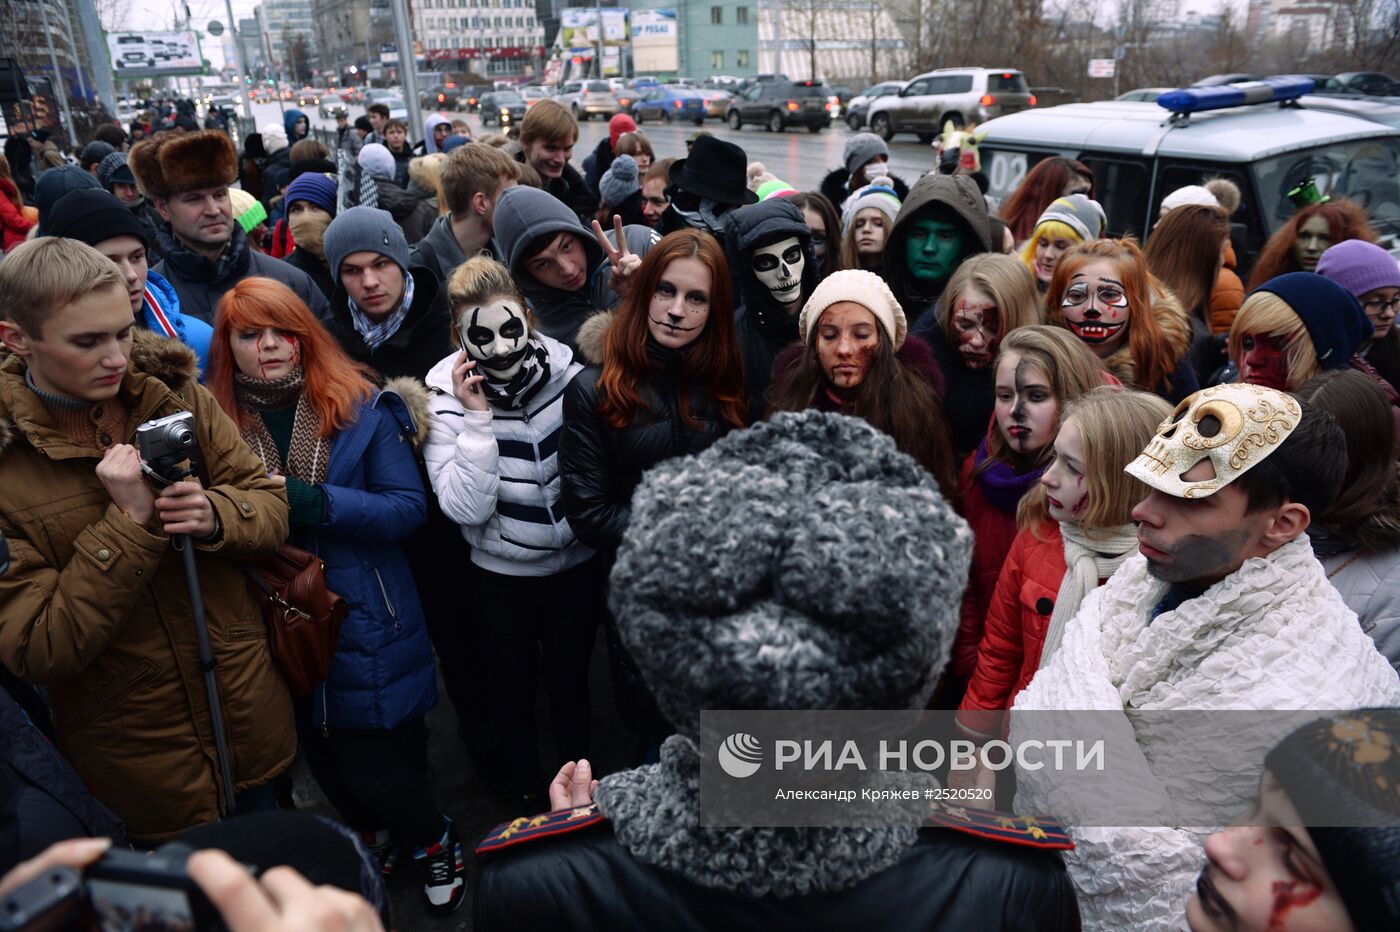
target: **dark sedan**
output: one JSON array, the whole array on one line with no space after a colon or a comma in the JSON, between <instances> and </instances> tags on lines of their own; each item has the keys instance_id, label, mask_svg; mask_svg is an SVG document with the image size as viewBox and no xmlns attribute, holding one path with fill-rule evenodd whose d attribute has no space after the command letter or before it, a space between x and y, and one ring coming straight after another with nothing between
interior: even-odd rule
<instances>
[{"instance_id":1,"label":"dark sedan","mask_svg":"<svg viewBox=\"0 0 1400 932\"><path fill-rule=\"evenodd\" d=\"M528 102L515 91L496 91L480 97L478 114L483 126L493 123L503 129L518 125L524 119L528 106Z\"/></svg>"},{"instance_id":2,"label":"dark sedan","mask_svg":"<svg viewBox=\"0 0 1400 932\"><path fill-rule=\"evenodd\" d=\"M700 126L705 119L707 102L695 89L672 85L646 88L631 105L632 116L638 125L649 119L667 123L677 120L686 120Z\"/></svg>"}]
</instances>

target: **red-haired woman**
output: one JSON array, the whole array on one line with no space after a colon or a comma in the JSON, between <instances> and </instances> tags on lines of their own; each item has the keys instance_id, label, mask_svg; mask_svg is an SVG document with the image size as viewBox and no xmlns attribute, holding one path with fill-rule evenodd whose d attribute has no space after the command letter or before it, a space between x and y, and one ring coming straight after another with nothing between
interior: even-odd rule
<instances>
[{"instance_id":1,"label":"red-haired woman","mask_svg":"<svg viewBox=\"0 0 1400 932\"><path fill-rule=\"evenodd\" d=\"M1175 405L1200 387L1189 357L1192 334L1189 317L1175 296L1148 271L1145 257L1134 240L1128 239L1101 239L1074 246L1059 259L1046 298L1046 323L1070 329L1099 357L1105 368L1126 386L1159 395Z\"/></svg>"},{"instance_id":2,"label":"red-haired woman","mask_svg":"<svg viewBox=\"0 0 1400 932\"><path fill-rule=\"evenodd\" d=\"M1268 240L1256 261L1249 277L1248 288L1251 292L1261 284L1286 273L1301 271L1314 272L1322 254L1331 246L1347 240L1358 239L1374 243L1377 237L1362 208L1353 201L1339 198L1322 203L1308 205L1302 208Z\"/></svg>"},{"instance_id":3,"label":"red-haired woman","mask_svg":"<svg viewBox=\"0 0 1400 932\"><path fill-rule=\"evenodd\" d=\"M25 214L23 201L18 188L12 179L9 165L4 156L0 154L0 256L26 240L27 234L36 222Z\"/></svg>"},{"instance_id":4,"label":"red-haired woman","mask_svg":"<svg viewBox=\"0 0 1400 932\"><path fill-rule=\"evenodd\" d=\"M565 396L565 425L559 452L563 508L575 535L610 561L629 522L631 494L646 469L665 459L701 451L730 430L745 426L747 410L743 363L736 336L730 277L722 247L708 234L687 230L671 233L650 249L636 274L629 295L617 310L586 321L578 337L582 353L593 363L570 384ZM609 638L620 709L645 746L652 746L671 731L631 669L609 627Z\"/></svg>"},{"instance_id":5,"label":"red-haired woman","mask_svg":"<svg viewBox=\"0 0 1400 932\"><path fill-rule=\"evenodd\" d=\"M1077 160L1051 156L1040 161L1030 170L1017 188L1002 205L999 214L1012 233L1018 247L1030 238L1038 220L1050 204L1059 198L1081 193L1092 200L1096 200L1094 175L1087 166Z\"/></svg>"},{"instance_id":6,"label":"red-haired woman","mask_svg":"<svg viewBox=\"0 0 1400 932\"><path fill-rule=\"evenodd\" d=\"M423 866L425 899L431 912L445 915L464 901L466 884L461 849L451 823L434 802L427 778L425 714L437 700L434 662L421 605L399 542L426 520L426 498L408 439L418 434L405 404L394 391L382 391L371 382L368 370L350 360L294 291L273 279L250 277L238 282L219 302L210 352L209 388L273 476L283 478L291 510L292 541L323 559L328 588L346 598L351 610L341 629L329 679L298 704L298 730L311 770L329 799L390 869L400 848L407 848Z\"/></svg>"}]
</instances>

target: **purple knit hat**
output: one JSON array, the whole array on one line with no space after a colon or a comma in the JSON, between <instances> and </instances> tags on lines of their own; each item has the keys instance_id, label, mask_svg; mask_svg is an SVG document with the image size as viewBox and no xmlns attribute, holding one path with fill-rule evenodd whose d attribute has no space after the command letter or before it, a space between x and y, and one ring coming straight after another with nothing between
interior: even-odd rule
<instances>
[{"instance_id":1,"label":"purple knit hat","mask_svg":"<svg viewBox=\"0 0 1400 932\"><path fill-rule=\"evenodd\" d=\"M1341 242L1328 248L1321 256L1314 271L1335 282L1357 297L1379 288L1400 287L1400 264L1383 248L1367 241L1354 239Z\"/></svg>"}]
</instances>

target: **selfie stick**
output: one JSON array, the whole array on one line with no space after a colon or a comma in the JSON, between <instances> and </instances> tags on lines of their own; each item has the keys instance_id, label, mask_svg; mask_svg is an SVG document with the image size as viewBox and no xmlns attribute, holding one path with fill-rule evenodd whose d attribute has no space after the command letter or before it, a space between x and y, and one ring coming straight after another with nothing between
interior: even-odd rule
<instances>
[{"instance_id":1,"label":"selfie stick","mask_svg":"<svg viewBox=\"0 0 1400 932\"><path fill-rule=\"evenodd\" d=\"M194 621L200 667L203 674L213 731L217 760L224 787L227 815L232 816L236 807L233 778L222 711L221 699L215 675L216 662L213 657L209 639L205 608L195 560L195 549L188 534L172 535L172 545L181 555ZM152 468L164 482L171 483L191 475L197 475L207 489L209 481L201 452L197 446L187 454L191 467L187 471L174 464L158 463Z\"/></svg>"}]
</instances>

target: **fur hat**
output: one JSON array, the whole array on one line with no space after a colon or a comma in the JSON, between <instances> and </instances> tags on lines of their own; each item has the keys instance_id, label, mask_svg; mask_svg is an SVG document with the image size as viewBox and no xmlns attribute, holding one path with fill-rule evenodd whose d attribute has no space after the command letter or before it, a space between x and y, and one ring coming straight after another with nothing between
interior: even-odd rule
<instances>
[{"instance_id":1,"label":"fur hat","mask_svg":"<svg viewBox=\"0 0 1400 932\"><path fill-rule=\"evenodd\" d=\"M1356 929L1400 928L1400 793L1400 730L1395 709L1376 709L1347 712L1308 723L1285 738L1266 757L1266 766L1284 788L1305 825Z\"/></svg>"},{"instance_id":2,"label":"fur hat","mask_svg":"<svg viewBox=\"0 0 1400 932\"><path fill-rule=\"evenodd\" d=\"M907 335L907 318L888 286L880 276L865 270L842 270L829 274L817 287L799 315L799 328L802 342L806 345L811 330L826 309L833 304L848 301L856 303L869 309L889 337L896 352L902 347Z\"/></svg>"},{"instance_id":3,"label":"fur hat","mask_svg":"<svg viewBox=\"0 0 1400 932\"><path fill-rule=\"evenodd\" d=\"M231 184L238 179L238 165L236 153L229 136L220 130L207 130L193 133L163 135L137 144L129 153L129 164L143 193L150 197L166 198L176 193L203 188L213 188Z\"/></svg>"},{"instance_id":4,"label":"fur hat","mask_svg":"<svg viewBox=\"0 0 1400 932\"><path fill-rule=\"evenodd\" d=\"M633 495L632 514L611 575L611 607L621 637L668 720L689 739L698 739L701 709L922 709L949 655L970 558L972 533L939 492L934 479L886 435L858 418L810 410L778 413L768 421L731 433L698 455L672 458L648 470Z\"/></svg>"}]
</instances>

